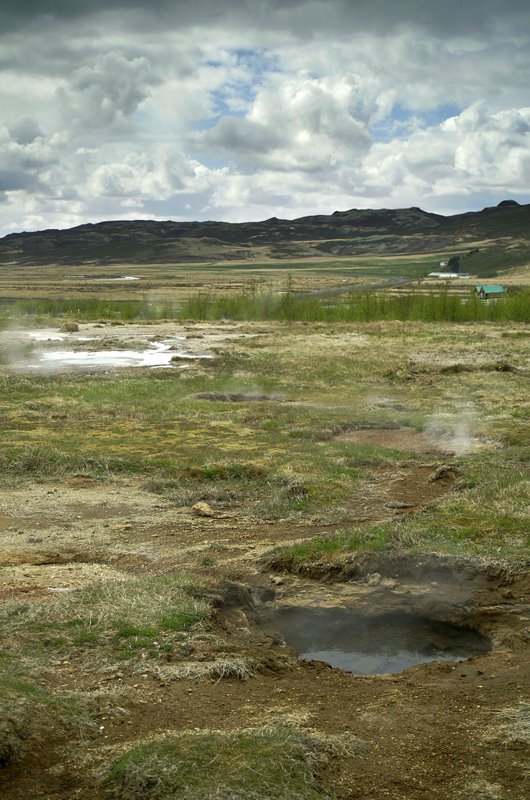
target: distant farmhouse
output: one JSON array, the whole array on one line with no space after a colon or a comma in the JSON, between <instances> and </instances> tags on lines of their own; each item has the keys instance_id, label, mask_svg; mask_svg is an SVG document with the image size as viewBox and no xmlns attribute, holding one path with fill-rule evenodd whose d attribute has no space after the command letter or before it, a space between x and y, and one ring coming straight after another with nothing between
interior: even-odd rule
<instances>
[{"instance_id":1,"label":"distant farmhouse","mask_svg":"<svg viewBox=\"0 0 530 800\"><path fill-rule=\"evenodd\" d=\"M428 274L428 278L446 279L469 278L470 274L469 273L453 272L439 272L435 271Z\"/></svg>"},{"instance_id":2,"label":"distant farmhouse","mask_svg":"<svg viewBox=\"0 0 530 800\"><path fill-rule=\"evenodd\" d=\"M507 291L506 288L501 285L476 285L474 288L475 293L483 300L487 300L491 298L495 299L499 297Z\"/></svg>"},{"instance_id":3,"label":"distant farmhouse","mask_svg":"<svg viewBox=\"0 0 530 800\"><path fill-rule=\"evenodd\" d=\"M451 256L448 260L440 261L439 266L444 269L441 271L435 271L428 274L428 277L433 278L442 279L469 278L469 273L460 272L460 256Z\"/></svg>"}]
</instances>

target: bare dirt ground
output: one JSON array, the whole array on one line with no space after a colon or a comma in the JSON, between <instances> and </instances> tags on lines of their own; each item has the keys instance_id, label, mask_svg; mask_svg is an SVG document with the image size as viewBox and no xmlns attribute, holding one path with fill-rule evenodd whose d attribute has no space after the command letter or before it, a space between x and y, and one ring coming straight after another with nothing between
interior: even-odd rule
<instances>
[{"instance_id":1,"label":"bare dirt ground","mask_svg":"<svg viewBox=\"0 0 530 800\"><path fill-rule=\"evenodd\" d=\"M362 755L334 759L324 778L339 798L527 798L529 774L525 772L523 744L498 741L495 712L528 702L528 649L530 622L524 604L528 597L528 580L493 579L478 575L468 580L461 575L450 581L454 607L478 607L482 628L494 636L494 651L461 664L433 663L409 669L401 675L357 677L319 663L299 662L255 621L243 594L223 603L213 625L230 644L230 652L262 664L251 679L166 679L163 674L114 672L103 675L83 671L70 659L54 664L53 686L62 690L107 691L118 695L117 709L101 713L99 734L74 747L54 731L44 731L22 762L3 771L0 787L4 800L88 798L100 800L106 795L93 783L93 770L127 745L169 731L204 729L228 730L284 716L324 733L355 733L370 748ZM258 524L236 509L211 518L195 517L188 508L176 508L139 488L133 480L104 484L79 476L53 488L46 485L3 491L0 513L3 548L0 572L1 596L23 595L34 603L49 595L99 579L183 569L222 574L269 597L274 592L318 601L344 603L346 594L366 597L370 580L366 574L346 587L260 574L256 560L270 546L316 534L318 527L281 522ZM379 474L380 491L375 483L373 503L381 517L404 512L399 503L414 507L451 488L453 477L428 482L432 469L404 468L401 475ZM414 605L414 597L421 597L424 606L438 582L414 581L395 570L394 577L375 588ZM215 558L215 566L200 566L205 553Z\"/></svg>"},{"instance_id":2,"label":"bare dirt ground","mask_svg":"<svg viewBox=\"0 0 530 800\"><path fill-rule=\"evenodd\" d=\"M214 558L216 567L225 569L236 579L256 572L258 558L272 546L315 535L329 526L291 521L265 521L258 524L241 509L220 510L211 517L197 517L190 508L177 508L171 501L142 490L138 480L126 480L109 483L81 476L65 480L60 486L51 488L47 485L4 489L0 503L0 533L2 537L2 552L0 556L0 595L41 595L81 586L94 580L147 570L201 569L201 560L206 554ZM363 498L351 504L352 519L383 519L424 506L449 490L455 479L455 473L449 471L438 480L430 480L437 467L433 465L405 466L398 469L378 468Z\"/></svg>"}]
</instances>

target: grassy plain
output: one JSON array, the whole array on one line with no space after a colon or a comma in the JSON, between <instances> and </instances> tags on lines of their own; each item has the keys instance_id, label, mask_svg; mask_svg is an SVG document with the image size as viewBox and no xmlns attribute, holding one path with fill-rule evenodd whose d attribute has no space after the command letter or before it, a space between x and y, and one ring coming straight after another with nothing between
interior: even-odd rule
<instances>
[{"instance_id":1,"label":"grassy plain","mask_svg":"<svg viewBox=\"0 0 530 800\"><path fill-rule=\"evenodd\" d=\"M447 255L443 252L420 255L364 256L302 260L285 259L280 261L260 260L209 262L193 264L146 264L66 265L45 264L33 266L3 265L0 277L1 305L10 306L18 301L27 301L68 298L90 298L103 301L143 301L159 305L170 304L177 305L200 290L225 291L237 291L250 288L285 288L287 281L295 291L317 291L339 286L344 282L350 284L381 281L397 276L415 280L424 278L431 270L439 268L439 260ZM125 276L138 280L122 280Z\"/></svg>"},{"instance_id":2,"label":"grassy plain","mask_svg":"<svg viewBox=\"0 0 530 800\"><path fill-rule=\"evenodd\" d=\"M321 676L291 660L261 633L246 632L244 616L218 616L234 583L263 581L260 564L295 571L314 561L334 563L361 552L483 559L519 574L530 559L529 488L528 330L522 322L433 322L385 320L368 322L184 321L115 325L78 318L80 341L75 331L53 347L126 349L177 335L186 337L185 346L215 358L191 362L187 369L112 369L50 372L28 368L2 339L0 380L2 527L4 546L0 567L3 640L0 653L0 764L5 765L4 796L9 800L36 786L43 796L104 798L110 784L118 797L171 797L188 775L189 797L349 797L364 786L372 797L445 797L445 756L437 767L425 750L416 764L419 785L399 795L400 766L387 751L385 776L371 785L370 758L344 750L340 763L317 758L311 734L368 733L377 753L386 747L373 708L394 709L391 692L408 693L404 678L398 689L385 679ZM465 758L463 796L479 799L481 780L494 787L499 775L473 772ZM331 285L340 273L314 272L312 267L294 274L294 284L307 289ZM101 286L104 300L129 301L146 289L137 283ZM35 281L50 279L34 269L10 296L35 301ZM417 706L418 738L397 745L405 762L425 735L423 711ZM231 269L211 284L217 291L255 279ZM192 290L194 269L163 295L182 302ZM472 732L481 729L484 711L474 714L472 697L458 695ZM502 675L490 708L513 708L507 685ZM328 681L329 697L308 704L308 687L318 695L318 680ZM440 695L430 699L441 715L449 691L440 672ZM16 324L60 326L61 318L25 318ZM59 297L69 284L50 282L47 297ZM208 503L212 516L196 516L191 507L197 502ZM288 713L297 717L294 730L277 725ZM405 714L415 707L415 689L405 696ZM521 767L513 768L512 797L516 797ZM165 276L158 266L156 294L162 296ZM468 739L454 719L456 743ZM496 749L496 770L506 769ZM215 768L205 768L205 752ZM92 284L80 281L91 296ZM274 717L276 727L262 729Z\"/></svg>"}]
</instances>

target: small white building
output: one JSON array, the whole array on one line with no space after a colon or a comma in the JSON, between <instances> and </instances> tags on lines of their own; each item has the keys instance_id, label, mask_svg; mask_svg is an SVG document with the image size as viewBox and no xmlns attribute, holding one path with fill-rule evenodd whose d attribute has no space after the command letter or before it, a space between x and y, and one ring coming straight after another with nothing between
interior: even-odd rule
<instances>
[{"instance_id":1,"label":"small white building","mask_svg":"<svg viewBox=\"0 0 530 800\"><path fill-rule=\"evenodd\" d=\"M449 279L465 278L464 279L471 277L469 273L455 272L430 272L427 277L431 278L444 279L442 280Z\"/></svg>"}]
</instances>

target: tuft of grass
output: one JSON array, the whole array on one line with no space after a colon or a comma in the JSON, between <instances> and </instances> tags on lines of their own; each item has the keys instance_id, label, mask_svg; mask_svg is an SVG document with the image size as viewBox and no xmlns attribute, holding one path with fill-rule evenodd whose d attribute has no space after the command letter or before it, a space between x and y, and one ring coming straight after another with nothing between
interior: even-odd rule
<instances>
[{"instance_id":1,"label":"tuft of grass","mask_svg":"<svg viewBox=\"0 0 530 800\"><path fill-rule=\"evenodd\" d=\"M503 709L495 713L495 738L509 744L521 745L525 746L530 745L530 703L522 703L519 707Z\"/></svg>"},{"instance_id":2,"label":"tuft of grass","mask_svg":"<svg viewBox=\"0 0 530 800\"><path fill-rule=\"evenodd\" d=\"M226 679L233 679L245 681L253 677L259 670L261 664L257 659L233 656L217 657L213 661L190 662L179 665L175 668L156 670L165 677L176 677L180 679L191 679L208 678L215 681Z\"/></svg>"},{"instance_id":3,"label":"tuft of grass","mask_svg":"<svg viewBox=\"0 0 530 800\"><path fill-rule=\"evenodd\" d=\"M274 549L265 559L267 565L297 572L299 565L331 558L340 554L350 554L355 552L380 551L386 549L389 543L389 538L384 526L372 526L365 528L343 529L330 534L322 535L290 545Z\"/></svg>"},{"instance_id":4,"label":"tuft of grass","mask_svg":"<svg viewBox=\"0 0 530 800\"><path fill-rule=\"evenodd\" d=\"M37 683L23 671L15 659L4 653L0 653L0 768L4 768L24 755L29 743L37 736L45 734L53 726L60 730L74 732L81 737L93 734L96 730L94 699L93 692L88 700L80 694L53 693Z\"/></svg>"},{"instance_id":5,"label":"tuft of grass","mask_svg":"<svg viewBox=\"0 0 530 800\"><path fill-rule=\"evenodd\" d=\"M464 787L468 800L501 800L503 793L503 788L499 783L494 784L484 779L477 779L467 783Z\"/></svg>"},{"instance_id":6,"label":"tuft of grass","mask_svg":"<svg viewBox=\"0 0 530 800\"><path fill-rule=\"evenodd\" d=\"M0 683L0 768L4 768L15 761L23 754L24 744L31 734L31 716L30 705L24 698L5 692L6 687Z\"/></svg>"},{"instance_id":7,"label":"tuft of grass","mask_svg":"<svg viewBox=\"0 0 530 800\"><path fill-rule=\"evenodd\" d=\"M112 660L165 659L178 647L184 633L197 623L210 615L210 606L205 596L205 590L195 578L174 574L157 577L142 578L113 582L101 582L52 599L45 603L29 605L14 603L6 605L2 611L4 627L19 637L21 651L29 661L34 662L40 658L49 659L51 652L73 654L87 651L92 658Z\"/></svg>"},{"instance_id":8,"label":"tuft of grass","mask_svg":"<svg viewBox=\"0 0 530 800\"><path fill-rule=\"evenodd\" d=\"M194 467L188 467L181 471L182 476L198 482L217 481L229 481L240 482L262 480L267 474L266 468L261 464L253 462L226 462L222 463L207 463L203 465Z\"/></svg>"},{"instance_id":9,"label":"tuft of grass","mask_svg":"<svg viewBox=\"0 0 530 800\"><path fill-rule=\"evenodd\" d=\"M289 728L263 728L225 733L215 732L186 733L139 745L116 760L106 775L106 781L112 796L125 800L169 800L177 797L182 800L325 800L329 796L318 783L317 772L323 757L311 735Z\"/></svg>"}]
</instances>

